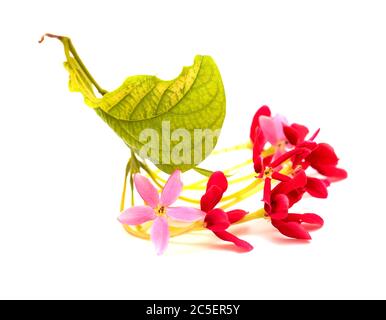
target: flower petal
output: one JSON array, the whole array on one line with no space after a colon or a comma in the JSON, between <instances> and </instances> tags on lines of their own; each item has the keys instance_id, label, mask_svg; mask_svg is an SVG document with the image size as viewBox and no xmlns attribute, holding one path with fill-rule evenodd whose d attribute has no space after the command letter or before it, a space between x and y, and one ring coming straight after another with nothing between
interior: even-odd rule
<instances>
[{"instance_id":1,"label":"flower petal","mask_svg":"<svg viewBox=\"0 0 386 320\"><path fill-rule=\"evenodd\" d=\"M280 140L281 136L284 136L283 130L280 131L278 127L277 120L271 117L264 116L260 116L259 121L260 126L262 131L263 131L264 136L268 142L272 145L276 145Z\"/></svg>"},{"instance_id":2,"label":"flower petal","mask_svg":"<svg viewBox=\"0 0 386 320\"><path fill-rule=\"evenodd\" d=\"M270 166L271 162L273 161L274 155L270 155L265 157L264 156L263 163L263 164L265 167Z\"/></svg>"},{"instance_id":3,"label":"flower petal","mask_svg":"<svg viewBox=\"0 0 386 320\"><path fill-rule=\"evenodd\" d=\"M272 178L279 181L289 181L292 179L289 176L285 175L275 171L275 172L272 173Z\"/></svg>"},{"instance_id":4,"label":"flower petal","mask_svg":"<svg viewBox=\"0 0 386 320\"><path fill-rule=\"evenodd\" d=\"M296 173L296 175L289 181L281 182L272 190L272 194L284 194L288 195L291 192L295 190L300 188L304 188L307 182L307 177L304 171L305 170L301 170Z\"/></svg>"},{"instance_id":5,"label":"flower petal","mask_svg":"<svg viewBox=\"0 0 386 320\"><path fill-rule=\"evenodd\" d=\"M227 215L230 223L232 224L239 221L240 220L246 215L249 213L243 210L236 209L234 210L233 210L226 212Z\"/></svg>"},{"instance_id":6,"label":"flower petal","mask_svg":"<svg viewBox=\"0 0 386 320\"><path fill-rule=\"evenodd\" d=\"M264 167L263 160L259 154L254 152L253 155L254 170L257 174L262 175L263 175Z\"/></svg>"},{"instance_id":7,"label":"flower petal","mask_svg":"<svg viewBox=\"0 0 386 320\"><path fill-rule=\"evenodd\" d=\"M228 186L228 182L226 177L223 172L219 171L215 171L208 179L206 191L208 191L210 187L214 185L220 188L223 193L227 190Z\"/></svg>"},{"instance_id":8,"label":"flower petal","mask_svg":"<svg viewBox=\"0 0 386 320\"><path fill-rule=\"evenodd\" d=\"M272 225L276 228L277 228L279 232L288 237L298 239L310 240L311 238L310 234L306 231L300 223L294 222L286 222L282 220L271 220Z\"/></svg>"},{"instance_id":9,"label":"flower petal","mask_svg":"<svg viewBox=\"0 0 386 320\"><path fill-rule=\"evenodd\" d=\"M161 194L161 198L160 203L164 206L168 207L169 206L175 202L179 196L182 190L183 185L181 179L181 172L180 170L176 170L171 174L164 187Z\"/></svg>"},{"instance_id":10,"label":"flower petal","mask_svg":"<svg viewBox=\"0 0 386 320\"><path fill-rule=\"evenodd\" d=\"M339 160L333 148L333 147L326 143L320 143L312 152L308 158L306 159L310 162L312 166L320 164L321 165L337 165Z\"/></svg>"},{"instance_id":11,"label":"flower petal","mask_svg":"<svg viewBox=\"0 0 386 320\"><path fill-rule=\"evenodd\" d=\"M302 125L295 123L294 123L290 126L284 125L283 130L285 135L288 140L292 145L296 146L301 143L304 142L305 138L309 132L308 128Z\"/></svg>"},{"instance_id":12,"label":"flower petal","mask_svg":"<svg viewBox=\"0 0 386 320\"><path fill-rule=\"evenodd\" d=\"M303 154L303 153L307 152L307 156L309 154L307 149L303 148L296 148L284 153L279 156L273 161L272 162L270 166L273 168L275 168L282 164L282 163L286 161L292 157L299 154Z\"/></svg>"},{"instance_id":13,"label":"flower petal","mask_svg":"<svg viewBox=\"0 0 386 320\"><path fill-rule=\"evenodd\" d=\"M271 116L271 112L268 106L263 105L262 107L258 109L253 118L253 119L250 130L250 138L253 143L255 140L256 129L259 127L259 119L262 115L270 117Z\"/></svg>"},{"instance_id":14,"label":"flower petal","mask_svg":"<svg viewBox=\"0 0 386 320\"><path fill-rule=\"evenodd\" d=\"M204 219L206 213L198 209L189 207L168 207L167 211L167 215L172 219L184 222L192 222Z\"/></svg>"},{"instance_id":15,"label":"flower petal","mask_svg":"<svg viewBox=\"0 0 386 320\"><path fill-rule=\"evenodd\" d=\"M229 227L230 226L230 222L229 221L228 216L223 210L219 209L215 209L213 210L212 210L207 214L205 219L206 227L207 228L213 231L223 231Z\"/></svg>"},{"instance_id":16,"label":"flower petal","mask_svg":"<svg viewBox=\"0 0 386 320\"><path fill-rule=\"evenodd\" d=\"M266 178L264 182L263 199L265 211L268 213L271 213L271 180L270 178Z\"/></svg>"},{"instance_id":17,"label":"flower petal","mask_svg":"<svg viewBox=\"0 0 386 320\"><path fill-rule=\"evenodd\" d=\"M304 213L302 217L302 222L305 223L317 225L323 226L324 225L324 221L323 218L316 214L310 213Z\"/></svg>"},{"instance_id":18,"label":"flower petal","mask_svg":"<svg viewBox=\"0 0 386 320\"><path fill-rule=\"evenodd\" d=\"M324 221L319 215L311 213L307 213L303 214L289 214L287 218L287 221L293 222L304 223L312 224L322 226L324 225Z\"/></svg>"},{"instance_id":19,"label":"flower petal","mask_svg":"<svg viewBox=\"0 0 386 320\"><path fill-rule=\"evenodd\" d=\"M155 220L151 229L151 239L156 249L156 251L158 255L162 255L163 253L166 249L167 248L170 236L168 224L165 218L161 217L157 217Z\"/></svg>"},{"instance_id":20,"label":"flower petal","mask_svg":"<svg viewBox=\"0 0 386 320\"><path fill-rule=\"evenodd\" d=\"M285 134L284 136L283 126L288 124L286 123L288 123L287 119L283 116L279 114L278 114L273 117L273 119L275 124L275 128L277 137L277 141L285 141L286 139Z\"/></svg>"},{"instance_id":21,"label":"flower petal","mask_svg":"<svg viewBox=\"0 0 386 320\"><path fill-rule=\"evenodd\" d=\"M286 219L286 218L288 215L288 213L283 211L284 212L273 212L269 214L269 217L273 220L282 220Z\"/></svg>"},{"instance_id":22,"label":"flower petal","mask_svg":"<svg viewBox=\"0 0 386 320\"><path fill-rule=\"evenodd\" d=\"M157 207L157 206L159 202L159 197L158 192L157 190L149 180L145 177L139 174L135 174L134 177L134 182L136 189L146 204L153 208Z\"/></svg>"},{"instance_id":23,"label":"flower petal","mask_svg":"<svg viewBox=\"0 0 386 320\"><path fill-rule=\"evenodd\" d=\"M291 208L294 204L298 202L302 199L305 192L305 188L298 188L300 189L296 189L288 193L287 192L287 196L289 200L289 207Z\"/></svg>"},{"instance_id":24,"label":"flower petal","mask_svg":"<svg viewBox=\"0 0 386 320\"><path fill-rule=\"evenodd\" d=\"M314 151L318 146L318 144L317 143L310 140L309 141L305 141L298 145L297 147L305 148L311 150L309 151Z\"/></svg>"},{"instance_id":25,"label":"flower petal","mask_svg":"<svg viewBox=\"0 0 386 320\"><path fill-rule=\"evenodd\" d=\"M234 235L226 231L221 231L213 233L219 238L225 241L232 242L237 246L247 251L249 251L253 250L253 246L247 242L243 240L240 239Z\"/></svg>"},{"instance_id":26,"label":"flower petal","mask_svg":"<svg viewBox=\"0 0 386 320\"><path fill-rule=\"evenodd\" d=\"M256 131L255 135L255 139L253 140L254 152L260 155L263 150L266 143L266 139L263 132L261 128L257 128Z\"/></svg>"},{"instance_id":27,"label":"flower petal","mask_svg":"<svg viewBox=\"0 0 386 320\"><path fill-rule=\"evenodd\" d=\"M292 163L292 167L295 168L300 165L304 168L306 169L310 165L308 161L305 161L305 160L311 153L313 151L306 147L299 147L299 146L295 149L299 149L300 151L294 155L291 159ZM304 145L304 144L305 143L301 144Z\"/></svg>"},{"instance_id":28,"label":"flower petal","mask_svg":"<svg viewBox=\"0 0 386 320\"><path fill-rule=\"evenodd\" d=\"M299 170L295 175L292 180L291 182L292 184L292 188L294 189L301 188L305 186L307 182L307 177L304 170Z\"/></svg>"},{"instance_id":29,"label":"flower petal","mask_svg":"<svg viewBox=\"0 0 386 320\"><path fill-rule=\"evenodd\" d=\"M297 131L298 139L298 143L300 143L304 141L309 132L309 129L305 126L295 123L294 123L290 126L293 128Z\"/></svg>"},{"instance_id":30,"label":"flower petal","mask_svg":"<svg viewBox=\"0 0 386 320\"><path fill-rule=\"evenodd\" d=\"M151 207L147 206L137 206L126 209L122 212L118 219L122 224L131 225L139 225L148 221L155 219L155 215L154 211Z\"/></svg>"},{"instance_id":31,"label":"flower petal","mask_svg":"<svg viewBox=\"0 0 386 320\"><path fill-rule=\"evenodd\" d=\"M287 196L283 194L278 194L274 196L273 196L271 201L272 211L270 215L271 219L282 219L286 218L288 214L289 204L289 200Z\"/></svg>"},{"instance_id":32,"label":"flower petal","mask_svg":"<svg viewBox=\"0 0 386 320\"><path fill-rule=\"evenodd\" d=\"M223 193L221 189L218 186L212 185L201 198L200 202L201 210L205 212L209 212L211 210L218 204L222 197Z\"/></svg>"},{"instance_id":33,"label":"flower petal","mask_svg":"<svg viewBox=\"0 0 386 320\"><path fill-rule=\"evenodd\" d=\"M285 126L287 125L283 126L283 130L286 137L290 144L294 146L298 145L300 140L299 139L298 132L291 126Z\"/></svg>"},{"instance_id":34,"label":"flower petal","mask_svg":"<svg viewBox=\"0 0 386 320\"><path fill-rule=\"evenodd\" d=\"M316 178L311 177L307 177L306 191L312 196L318 198L327 198L328 196L328 192L326 184L321 180Z\"/></svg>"},{"instance_id":35,"label":"flower petal","mask_svg":"<svg viewBox=\"0 0 386 320\"><path fill-rule=\"evenodd\" d=\"M338 168L334 165L314 165L313 167L321 174L329 178L330 181L337 181L342 180L347 178L347 173L344 169Z\"/></svg>"},{"instance_id":36,"label":"flower petal","mask_svg":"<svg viewBox=\"0 0 386 320\"><path fill-rule=\"evenodd\" d=\"M329 187L331 185L331 181L328 179L321 179L321 181L327 186L325 187Z\"/></svg>"}]
</instances>

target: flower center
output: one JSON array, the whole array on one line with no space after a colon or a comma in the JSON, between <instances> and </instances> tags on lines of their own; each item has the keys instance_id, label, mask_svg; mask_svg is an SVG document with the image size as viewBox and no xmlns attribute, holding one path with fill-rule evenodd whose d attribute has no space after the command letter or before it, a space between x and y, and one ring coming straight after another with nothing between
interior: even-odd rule
<instances>
[{"instance_id":1,"label":"flower center","mask_svg":"<svg viewBox=\"0 0 386 320\"><path fill-rule=\"evenodd\" d=\"M165 216L166 214L166 207L162 206L158 206L153 210L155 210L155 214L160 217Z\"/></svg>"},{"instance_id":2,"label":"flower center","mask_svg":"<svg viewBox=\"0 0 386 320\"><path fill-rule=\"evenodd\" d=\"M277 149L283 151L285 151L287 146L288 146L289 142L286 140L283 140L279 141L276 145Z\"/></svg>"},{"instance_id":3,"label":"flower center","mask_svg":"<svg viewBox=\"0 0 386 320\"><path fill-rule=\"evenodd\" d=\"M269 167L267 167L264 172L264 177L269 178L271 178L274 171L273 168Z\"/></svg>"}]
</instances>

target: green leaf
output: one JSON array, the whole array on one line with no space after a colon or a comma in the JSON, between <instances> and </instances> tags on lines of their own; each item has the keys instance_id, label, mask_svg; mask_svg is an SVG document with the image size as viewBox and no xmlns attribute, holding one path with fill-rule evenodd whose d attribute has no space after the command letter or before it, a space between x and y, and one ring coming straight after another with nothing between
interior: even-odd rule
<instances>
[{"instance_id":1,"label":"green leaf","mask_svg":"<svg viewBox=\"0 0 386 320\"><path fill-rule=\"evenodd\" d=\"M193 65L189 67L184 67L180 75L173 80L164 81L154 76L145 75L128 77L118 89L107 93L97 85L79 58L69 38L54 36L61 40L64 46L67 59L65 66L70 75L70 90L82 93L86 104L94 109L99 116L113 129L134 152L152 161L164 172L170 173L177 169L185 171L195 167L208 156L217 143L218 135L212 133L221 129L225 115L225 109L226 103L224 89L220 73L213 59L208 56L196 56ZM156 152L148 153L144 156L142 151L144 146L154 146L156 144L140 138L140 133L147 129L152 129L159 137L160 147ZM100 98L96 96L93 90L93 85L104 95ZM197 130L201 130L203 139L194 136ZM165 129L169 129L172 134L176 134L173 140ZM182 139L188 144L181 145ZM177 129L183 129L183 134L179 135L181 131ZM170 139L170 146L166 143ZM213 144L210 143L213 137ZM209 144L204 143L209 140Z\"/></svg>"},{"instance_id":2,"label":"green leaf","mask_svg":"<svg viewBox=\"0 0 386 320\"><path fill-rule=\"evenodd\" d=\"M87 77L75 59L69 56L68 61L64 62L64 66L70 74L69 84L69 88L71 92L80 92L83 94L85 103L89 106L93 108L97 108L99 101L94 92L92 86L92 84Z\"/></svg>"},{"instance_id":3,"label":"green leaf","mask_svg":"<svg viewBox=\"0 0 386 320\"><path fill-rule=\"evenodd\" d=\"M154 76L134 76L127 79L120 88L105 95L98 104L99 108L95 109L97 113L128 145L138 153L145 144L138 139L142 131L149 128L156 130L161 144L163 140L163 132L170 130L172 134L175 130L182 129L187 130L190 136L190 155L184 163L173 163L172 152L180 140L170 142L170 148L160 144L158 155L151 159L154 163L154 158L158 159L158 167L169 174L177 168L184 171L192 168L205 159L204 154L208 155L217 142L215 137L212 148L204 150L194 139L194 130L200 129L204 131L208 129L214 131L221 128L225 114L225 96L220 74L213 60L207 56L197 56L193 66L184 68L180 75L172 81L164 81ZM197 160L194 156L196 152L204 155ZM211 139L211 137L203 135L207 139ZM169 123L170 129L166 129Z\"/></svg>"}]
</instances>

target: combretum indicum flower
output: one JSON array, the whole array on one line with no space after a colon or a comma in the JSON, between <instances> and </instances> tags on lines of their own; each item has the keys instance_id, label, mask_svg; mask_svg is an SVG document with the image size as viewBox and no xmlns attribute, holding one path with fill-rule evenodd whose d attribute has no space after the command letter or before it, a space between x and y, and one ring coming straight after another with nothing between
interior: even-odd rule
<instances>
[{"instance_id":1,"label":"combretum indicum flower","mask_svg":"<svg viewBox=\"0 0 386 320\"><path fill-rule=\"evenodd\" d=\"M178 198L182 190L183 186L180 176L181 172L177 169L169 178L164 187L159 198L157 190L147 178L139 174L135 174L134 181L136 189L147 205L143 206L136 206L126 209L119 217L120 222L127 225L139 225L149 221L154 221L150 232L151 239L155 246L157 254L161 255L167 247L169 240L169 230L168 219L172 219L183 222L195 222L201 220L205 217L205 213L199 209L188 207L170 207Z\"/></svg>"}]
</instances>

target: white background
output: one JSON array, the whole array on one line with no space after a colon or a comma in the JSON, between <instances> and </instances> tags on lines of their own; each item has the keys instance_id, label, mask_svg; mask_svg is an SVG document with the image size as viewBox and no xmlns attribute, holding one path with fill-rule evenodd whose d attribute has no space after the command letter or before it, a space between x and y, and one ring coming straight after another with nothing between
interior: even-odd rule
<instances>
[{"instance_id":1,"label":"white background","mask_svg":"<svg viewBox=\"0 0 386 320\"><path fill-rule=\"evenodd\" d=\"M3 1L0 5L0 109L0 298L166 298L264 299L269 298L386 298L385 225L386 221L384 184L386 81L386 9L384 1L222 1L36 1ZM329 200L305 202L299 209L316 211L326 219L325 227L313 233L313 241L308 244L283 239L267 222L260 221L238 230L243 238L254 244L255 250L247 254L238 254L212 236L198 236L197 245L183 245L184 238L174 240L164 257L156 257L150 243L130 237L117 221L122 180L128 151L119 138L84 104L79 94L69 93L61 43L51 39L40 46L36 42L45 31L71 36L82 58L100 83L111 91L129 75L154 74L166 79L174 78L184 65L190 65L195 54L208 54L214 57L221 71L227 94L227 115L220 144L229 145L246 140L251 117L259 105L267 104L293 121L307 124L311 129L322 128L320 139L332 143L349 173L349 179L331 187ZM254 205L261 206L257 194Z\"/></svg>"}]
</instances>

